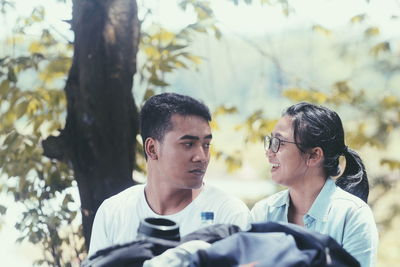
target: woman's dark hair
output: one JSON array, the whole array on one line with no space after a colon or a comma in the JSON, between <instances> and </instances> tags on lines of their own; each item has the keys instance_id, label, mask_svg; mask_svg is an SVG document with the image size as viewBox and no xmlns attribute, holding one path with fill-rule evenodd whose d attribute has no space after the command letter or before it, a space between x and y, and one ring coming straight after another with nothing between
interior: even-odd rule
<instances>
[{"instance_id":1,"label":"woman's dark hair","mask_svg":"<svg viewBox=\"0 0 400 267\"><path fill-rule=\"evenodd\" d=\"M324 107L304 102L302 102L289 107L283 114L283 116L288 116L293 119L294 139L298 148L305 154L309 148L319 147L323 150L324 156L323 168L327 176L336 176L340 174L339 161L339 156L344 155L346 160L346 166L344 171L340 177L336 180L336 185L367 202L369 192L369 188L367 174L362 160L356 152L345 145L344 138L344 132L341 119L336 112Z\"/></svg>"}]
</instances>

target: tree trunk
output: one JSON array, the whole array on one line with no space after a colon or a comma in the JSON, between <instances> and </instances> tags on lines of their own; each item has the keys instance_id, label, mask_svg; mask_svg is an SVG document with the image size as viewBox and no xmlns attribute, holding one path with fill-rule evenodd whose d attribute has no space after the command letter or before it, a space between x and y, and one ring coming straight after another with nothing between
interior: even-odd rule
<instances>
[{"instance_id":1,"label":"tree trunk","mask_svg":"<svg viewBox=\"0 0 400 267\"><path fill-rule=\"evenodd\" d=\"M90 240L91 230L95 212L104 199L113 195L134 184L132 176L135 160L135 142L138 131L138 115L132 93L133 76L136 71L136 55L138 47L139 33L139 26L136 1L132 0L73 0L73 13L72 28L75 34L73 61L66 84L65 90L67 98L67 115L66 124L59 137L50 137L43 142L44 154L49 157L65 161L72 166L79 190L81 202L84 235L87 248Z\"/></svg>"}]
</instances>

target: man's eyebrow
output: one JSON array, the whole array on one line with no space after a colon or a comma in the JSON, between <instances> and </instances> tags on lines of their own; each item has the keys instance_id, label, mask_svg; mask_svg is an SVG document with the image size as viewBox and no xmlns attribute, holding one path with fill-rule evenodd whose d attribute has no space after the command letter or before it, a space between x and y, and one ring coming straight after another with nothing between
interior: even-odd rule
<instances>
[{"instance_id":1,"label":"man's eyebrow","mask_svg":"<svg viewBox=\"0 0 400 267\"><path fill-rule=\"evenodd\" d=\"M201 139L197 136L187 135L185 135L181 137L178 139L183 140L187 139L192 140L199 140ZM212 134L205 136L204 139L212 139Z\"/></svg>"},{"instance_id":2,"label":"man's eyebrow","mask_svg":"<svg viewBox=\"0 0 400 267\"><path fill-rule=\"evenodd\" d=\"M181 140L187 139L192 140L197 140L201 139L197 136L187 135L185 135L179 138Z\"/></svg>"}]
</instances>

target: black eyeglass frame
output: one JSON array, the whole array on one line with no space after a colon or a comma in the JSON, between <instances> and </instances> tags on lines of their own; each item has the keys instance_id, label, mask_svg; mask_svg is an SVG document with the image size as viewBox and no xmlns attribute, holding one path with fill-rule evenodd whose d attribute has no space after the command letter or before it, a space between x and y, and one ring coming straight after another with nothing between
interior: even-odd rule
<instances>
[{"instance_id":1,"label":"black eyeglass frame","mask_svg":"<svg viewBox=\"0 0 400 267\"><path fill-rule=\"evenodd\" d=\"M273 153L277 153L279 151L281 143L287 143L296 144L296 145L300 144L300 143L283 140L279 139L278 137L266 136L264 138L264 148L267 153L270 148ZM273 147L272 145L275 139L278 143L276 151L273 151L275 150L271 148Z\"/></svg>"}]
</instances>

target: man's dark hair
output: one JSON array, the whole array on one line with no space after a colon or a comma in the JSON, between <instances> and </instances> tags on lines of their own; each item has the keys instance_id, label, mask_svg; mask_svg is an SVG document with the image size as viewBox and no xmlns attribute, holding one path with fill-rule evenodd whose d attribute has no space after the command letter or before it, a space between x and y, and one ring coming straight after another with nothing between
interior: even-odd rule
<instances>
[{"instance_id":1,"label":"man's dark hair","mask_svg":"<svg viewBox=\"0 0 400 267\"><path fill-rule=\"evenodd\" d=\"M211 116L208 108L201 102L191 97L174 93L161 93L163 94L154 95L146 101L140 112L140 124L142 140L144 145L146 139L150 137L159 141L163 140L165 134L172 129L173 126L170 120L172 115L175 114L186 116L187 115L194 115L203 118L207 121L211 121ZM147 158L146 152L145 157Z\"/></svg>"}]
</instances>

